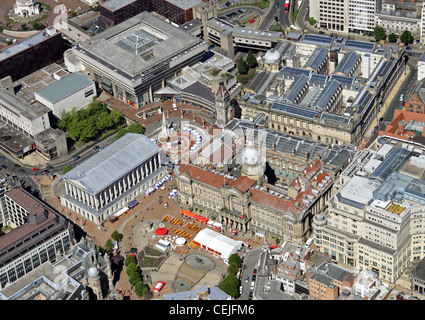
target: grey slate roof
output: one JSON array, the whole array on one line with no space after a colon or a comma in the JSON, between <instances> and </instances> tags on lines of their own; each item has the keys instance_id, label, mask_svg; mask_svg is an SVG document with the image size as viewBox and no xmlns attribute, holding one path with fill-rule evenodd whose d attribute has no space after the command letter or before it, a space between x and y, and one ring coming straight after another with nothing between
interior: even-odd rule
<instances>
[{"instance_id":1,"label":"grey slate roof","mask_svg":"<svg viewBox=\"0 0 425 320\"><path fill-rule=\"evenodd\" d=\"M63 176L64 179L71 180L85 188L94 195L97 194L106 188L112 183L125 175L159 152L160 148L144 135L131 133L128 133L122 137L94 155L81 163Z\"/></svg>"}]
</instances>

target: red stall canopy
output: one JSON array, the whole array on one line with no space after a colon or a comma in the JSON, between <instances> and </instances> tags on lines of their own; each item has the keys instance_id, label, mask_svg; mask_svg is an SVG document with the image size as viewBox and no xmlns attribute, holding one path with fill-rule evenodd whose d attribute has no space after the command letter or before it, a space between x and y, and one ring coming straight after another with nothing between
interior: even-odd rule
<instances>
[{"instance_id":1,"label":"red stall canopy","mask_svg":"<svg viewBox=\"0 0 425 320\"><path fill-rule=\"evenodd\" d=\"M157 228L155 232L157 235L164 235L169 231L165 228L161 227L162 228Z\"/></svg>"}]
</instances>

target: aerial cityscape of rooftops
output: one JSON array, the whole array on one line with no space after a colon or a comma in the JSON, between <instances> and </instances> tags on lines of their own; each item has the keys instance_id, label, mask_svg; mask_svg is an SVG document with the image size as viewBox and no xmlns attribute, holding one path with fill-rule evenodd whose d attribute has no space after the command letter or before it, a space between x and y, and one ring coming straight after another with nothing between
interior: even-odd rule
<instances>
[{"instance_id":1,"label":"aerial cityscape of rooftops","mask_svg":"<svg viewBox=\"0 0 425 320\"><path fill-rule=\"evenodd\" d=\"M1 0L0 12L0 300L387 300L425 300L425 1L421 0L104 0Z\"/></svg>"}]
</instances>

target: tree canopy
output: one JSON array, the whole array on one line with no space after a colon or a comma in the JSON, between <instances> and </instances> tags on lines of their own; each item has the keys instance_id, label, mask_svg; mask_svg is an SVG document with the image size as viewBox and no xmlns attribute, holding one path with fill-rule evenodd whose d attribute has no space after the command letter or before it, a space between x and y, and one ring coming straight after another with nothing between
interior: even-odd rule
<instances>
[{"instance_id":1,"label":"tree canopy","mask_svg":"<svg viewBox=\"0 0 425 320\"><path fill-rule=\"evenodd\" d=\"M389 42L393 43L397 42L397 37L395 33L391 33L390 35L389 33L388 40Z\"/></svg>"},{"instance_id":2,"label":"tree canopy","mask_svg":"<svg viewBox=\"0 0 425 320\"><path fill-rule=\"evenodd\" d=\"M410 31L406 30L405 30L400 37L400 41L406 45L408 45L408 44L413 42L414 39Z\"/></svg>"},{"instance_id":3,"label":"tree canopy","mask_svg":"<svg viewBox=\"0 0 425 320\"><path fill-rule=\"evenodd\" d=\"M249 69L247 64L244 60L243 57L240 57L237 64L238 72L241 74L247 74Z\"/></svg>"},{"instance_id":4,"label":"tree canopy","mask_svg":"<svg viewBox=\"0 0 425 320\"><path fill-rule=\"evenodd\" d=\"M235 298L239 296L239 291L238 289L240 284L240 280L233 274L229 273L223 280L220 287L225 293Z\"/></svg>"},{"instance_id":5,"label":"tree canopy","mask_svg":"<svg viewBox=\"0 0 425 320\"><path fill-rule=\"evenodd\" d=\"M94 99L87 108L84 108L77 111L75 107L69 112L62 112L62 118L58 123L59 128L67 132L69 137L76 142L82 142L84 143L93 140L105 131L112 128L121 122L121 113L113 109L110 111L105 104L98 100Z\"/></svg>"},{"instance_id":6,"label":"tree canopy","mask_svg":"<svg viewBox=\"0 0 425 320\"><path fill-rule=\"evenodd\" d=\"M127 128L123 128L119 130L115 137L116 140L120 138L126 134L127 133L131 133L144 134L145 130L144 126L138 123L131 123Z\"/></svg>"},{"instance_id":7,"label":"tree canopy","mask_svg":"<svg viewBox=\"0 0 425 320\"><path fill-rule=\"evenodd\" d=\"M384 40L386 39L386 33L384 28L379 26L376 26L374 29L374 36L377 41Z\"/></svg>"},{"instance_id":8,"label":"tree canopy","mask_svg":"<svg viewBox=\"0 0 425 320\"><path fill-rule=\"evenodd\" d=\"M257 61L252 50L250 49L248 52L246 59L246 63L249 68L253 68L257 66Z\"/></svg>"}]
</instances>

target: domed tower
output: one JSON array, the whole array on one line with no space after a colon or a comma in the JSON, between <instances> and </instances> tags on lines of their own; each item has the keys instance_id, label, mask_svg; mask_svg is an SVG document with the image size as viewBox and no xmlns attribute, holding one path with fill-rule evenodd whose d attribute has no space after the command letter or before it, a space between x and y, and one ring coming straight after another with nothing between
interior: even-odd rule
<instances>
[{"instance_id":1,"label":"domed tower","mask_svg":"<svg viewBox=\"0 0 425 320\"><path fill-rule=\"evenodd\" d=\"M280 53L276 50L274 49L270 49L272 50L267 51L263 58L263 68L271 72L278 72L279 70L281 57Z\"/></svg>"},{"instance_id":2,"label":"domed tower","mask_svg":"<svg viewBox=\"0 0 425 320\"><path fill-rule=\"evenodd\" d=\"M253 180L257 180L260 185L264 182L265 162L261 158L259 152L253 145L252 141L248 141L247 145L244 150L242 154L242 175L246 176Z\"/></svg>"},{"instance_id":3,"label":"domed tower","mask_svg":"<svg viewBox=\"0 0 425 320\"><path fill-rule=\"evenodd\" d=\"M93 291L97 298L97 300L103 300L103 297L101 285L100 273L98 268L94 266L93 266L89 268L87 273L88 277L88 285Z\"/></svg>"}]
</instances>

